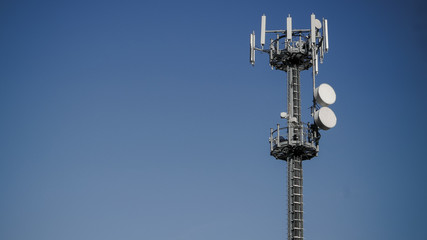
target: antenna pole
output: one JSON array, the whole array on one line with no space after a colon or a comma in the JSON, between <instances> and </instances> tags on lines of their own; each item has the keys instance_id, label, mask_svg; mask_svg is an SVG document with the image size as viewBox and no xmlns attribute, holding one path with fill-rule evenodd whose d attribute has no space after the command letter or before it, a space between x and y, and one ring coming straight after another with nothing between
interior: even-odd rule
<instances>
[{"instance_id":1,"label":"antenna pole","mask_svg":"<svg viewBox=\"0 0 427 240\"><path fill-rule=\"evenodd\" d=\"M316 101L314 96L315 92L316 84L316 71L315 67L312 68L312 72L313 94L313 105L311 109L311 115L313 116L316 109ZM316 66L317 62L315 64L315 61L317 61L316 57L315 42L312 46L312 56L313 66Z\"/></svg>"}]
</instances>

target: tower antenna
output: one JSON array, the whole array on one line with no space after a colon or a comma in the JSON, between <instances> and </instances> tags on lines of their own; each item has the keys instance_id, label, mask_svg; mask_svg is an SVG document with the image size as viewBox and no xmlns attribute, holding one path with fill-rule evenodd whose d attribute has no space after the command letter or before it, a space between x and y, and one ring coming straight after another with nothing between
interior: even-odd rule
<instances>
[{"instance_id":1,"label":"tower antenna","mask_svg":"<svg viewBox=\"0 0 427 240\"><path fill-rule=\"evenodd\" d=\"M316 77L319 71L318 62L323 63L324 55L329 50L328 25L327 19L317 20L314 13L310 17L311 24L310 29L292 29L292 17L289 15L286 20L286 30L266 30L266 15L261 16L261 48L256 47L254 31L250 36L250 64L255 65L255 51L268 53L270 66L274 69L283 71L287 73L287 112L281 112L280 117L286 120L286 124L282 127L278 123L276 129L271 128L269 140L270 144L270 155L279 160L287 161L288 231L288 240L303 240L303 178L302 161L311 159L318 155L320 135L319 130L327 130L334 127L337 121L335 114L328 106L336 101L335 91L329 84L320 84L316 89ZM311 109L311 114L314 123L302 123L301 116L300 72L312 68L313 102ZM265 34L274 34L275 38L270 40L270 44L265 45Z\"/></svg>"}]
</instances>

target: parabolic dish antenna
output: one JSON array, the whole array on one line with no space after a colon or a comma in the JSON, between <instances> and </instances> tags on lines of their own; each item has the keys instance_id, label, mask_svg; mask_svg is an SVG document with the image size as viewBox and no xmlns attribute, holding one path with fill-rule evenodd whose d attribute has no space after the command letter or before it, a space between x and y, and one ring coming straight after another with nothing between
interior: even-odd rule
<instances>
[{"instance_id":1,"label":"parabolic dish antenna","mask_svg":"<svg viewBox=\"0 0 427 240\"><path fill-rule=\"evenodd\" d=\"M314 120L317 126L318 125L320 129L326 130L335 127L337 120L336 116L332 110L330 108L326 107L321 107L319 110L314 113Z\"/></svg>"},{"instance_id":2,"label":"parabolic dish antenna","mask_svg":"<svg viewBox=\"0 0 427 240\"><path fill-rule=\"evenodd\" d=\"M336 102L336 95L334 89L329 85L324 83L317 87L314 92L314 96L316 100L321 106L326 107Z\"/></svg>"},{"instance_id":3,"label":"parabolic dish antenna","mask_svg":"<svg viewBox=\"0 0 427 240\"><path fill-rule=\"evenodd\" d=\"M320 21L321 20L316 19L314 25L315 23L315 27L318 29L321 29L322 25Z\"/></svg>"}]
</instances>

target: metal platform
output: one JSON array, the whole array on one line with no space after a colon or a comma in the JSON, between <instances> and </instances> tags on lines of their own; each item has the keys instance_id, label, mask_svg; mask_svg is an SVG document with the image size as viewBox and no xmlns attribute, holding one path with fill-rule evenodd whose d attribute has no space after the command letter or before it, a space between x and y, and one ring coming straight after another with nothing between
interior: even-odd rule
<instances>
[{"instance_id":1,"label":"metal platform","mask_svg":"<svg viewBox=\"0 0 427 240\"><path fill-rule=\"evenodd\" d=\"M285 49L277 51L272 52L270 58L270 65L274 67L275 69L280 70L287 72L288 70L287 66L293 66L297 67L299 71L306 70L310 68L313 65L312 60L311 52L309 49L309 45L304 41L300 39L296 41L289 42L285 45ZM272 42L270 48L273 49L278 49L279 41L286 36L282 36L273 41Z\"/></svg>"},{"instance_id":2,"label":"metal platform","mask_svg":"<svg viewBox=\"0 0 427 240\"><path fill-rule=\"evenodd\" d=\"M318 155L319 148L319 144L320 134L314 128L309 125L295 126L290 127L286 126L281 128L278 123L276 130L270 129L270 136L269 140L270 144L270 155L276 157L274 158L286 161L288 158L292 158L297 157L302 159L300 160L308 160ZM289 128L294 133L289 135Z\"/></svg>"}]
</instances>

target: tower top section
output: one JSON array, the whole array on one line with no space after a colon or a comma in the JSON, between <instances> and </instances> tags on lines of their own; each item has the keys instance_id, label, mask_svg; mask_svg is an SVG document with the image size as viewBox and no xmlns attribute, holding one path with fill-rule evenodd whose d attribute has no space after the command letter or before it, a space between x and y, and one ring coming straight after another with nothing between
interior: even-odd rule
<instances>
[{"instance_id":1,"label":"tower top section","mask_svg":"<svg viewBox=\"0 0 427 240\"><path fill-rule=\"evenodd\" d=\"M255 63L255 51L260 51L269 54L269 62L272 69L287 71L287 66L296 67L300 70L306 70L313 66L313 72L316 76L318 72L318 62L323 63L324 55L329 51L328 32L328 23L327 19L322 19L322 21L316 18L314 12L311 16L311 25L310 29L292 29L292 19L290 15L286 18L286 30L266 30L266 17L264 14L261 18L261 26L260 47L256 46L255 32L250 34L250 62L253 66ZM271 41L266 44L266 34L275 36L269 40Z\"/></svg>"}]
</instances>

